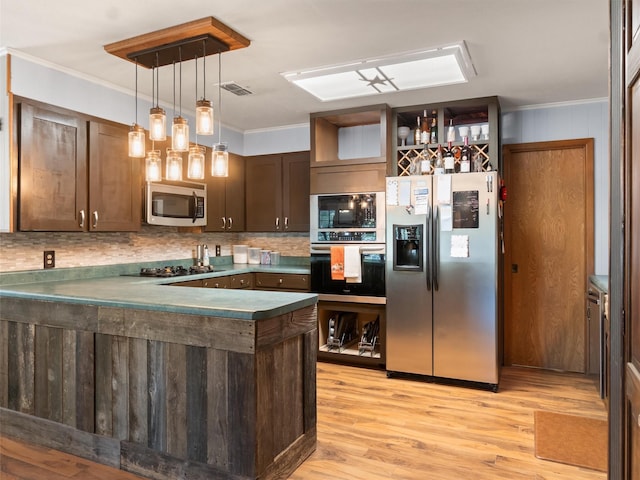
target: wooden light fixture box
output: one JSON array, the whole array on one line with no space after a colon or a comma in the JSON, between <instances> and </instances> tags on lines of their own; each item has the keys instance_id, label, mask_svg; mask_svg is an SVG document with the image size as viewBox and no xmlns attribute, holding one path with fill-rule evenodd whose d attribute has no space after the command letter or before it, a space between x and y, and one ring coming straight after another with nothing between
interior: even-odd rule
<instances>
[{"instance_id":1,"label":"wooden light fixture box","mask_svg":"<svg viewBox=\"0 0 640 480\"><path fill-rule=\"evenodd\" d=\"M105 51L124 59L149 68L157 67L171 64L171 63L248 47L250 44L250 40L213 17L206 17L201 19L166 28L109 44L104 46Z\"/></svg>"}]
</instances>

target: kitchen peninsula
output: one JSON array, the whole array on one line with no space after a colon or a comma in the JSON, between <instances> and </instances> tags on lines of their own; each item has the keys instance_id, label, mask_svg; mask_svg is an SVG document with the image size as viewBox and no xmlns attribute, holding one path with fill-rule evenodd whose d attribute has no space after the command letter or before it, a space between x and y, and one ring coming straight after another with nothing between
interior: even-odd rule
<instances>
[{"instance_id":1,"label":"kitchen peninsula","mask_svg":"<svg viewBox=\"0 0 640 480\"><path fill-rule=\"evenodd\" d=\"M0 291L0 429L6 434L156 479L232 479L285 478L316 448L316 372L317 338L316 295L304 293L198 288L171 286L177 279L114 276L43 281L43 272L33 272L33 283L12 283L4 277ZM231 267L227 271L194 276L202 279L238 273Z\"/></svg>"}]
</instances>

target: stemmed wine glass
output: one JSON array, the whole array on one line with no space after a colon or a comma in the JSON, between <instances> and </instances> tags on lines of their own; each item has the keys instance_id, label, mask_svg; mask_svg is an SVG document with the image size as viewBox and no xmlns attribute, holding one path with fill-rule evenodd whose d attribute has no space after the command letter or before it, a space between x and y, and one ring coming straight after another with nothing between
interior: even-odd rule
<instances>
[{"instance_id":1,"label":"stemmed wine glass","mask_svg":"<svg viewBox=\"0 0 640 480\"><path fill-rule=\"evenodd\" d=\"M398 136L401 140L401 146L406 146L406 138L408 138L410 132L410 128L405 126L402 126L397 129Z\"/></svg>"}]
</instances>

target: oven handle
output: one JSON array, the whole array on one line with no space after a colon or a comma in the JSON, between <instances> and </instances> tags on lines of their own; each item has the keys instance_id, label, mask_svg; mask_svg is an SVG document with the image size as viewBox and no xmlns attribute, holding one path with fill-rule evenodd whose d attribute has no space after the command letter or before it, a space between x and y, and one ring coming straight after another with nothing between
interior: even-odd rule
<instances>
[{"instance_id":1,"label":"oven handle","mask_svg":"<svg viewBox=\"0 0 640 480\"><path fill-rule=\"evenodd\" d=\"M192 192L193 204L193 212L192 223L195 223L197 219L197 213L198 197L195 191Z\"/></svg>"},{"instance_id":2,"label":"oven handle","mask_svg":"<svg viewBox=\"0 0 640 480\"><path fill-rule=\"evenodd\" d=\"M385 254L385 245L380 245L378 246L360 246L359 250L361 254L368 253L378 253ZM331 245L311 245L311 253L325 253L331 251Z\"/></svg>"}]
</instances>

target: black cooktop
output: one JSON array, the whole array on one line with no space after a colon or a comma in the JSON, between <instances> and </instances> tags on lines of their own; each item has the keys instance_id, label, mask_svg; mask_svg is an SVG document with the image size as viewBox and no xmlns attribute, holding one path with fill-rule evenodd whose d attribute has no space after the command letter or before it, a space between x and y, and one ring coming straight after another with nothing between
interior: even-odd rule
<instances>
[{"instance_id":1,"label":"black cooktop","mask_svg":"<svg viewBox=\"0 0 640 480\"><path fill-rule=\"evenodd\" d=\"M213 272L214 270L213 266L210 265L206 266L192 266L188 267L180 266L169 266L157 268L142 268L139 274L140 276L153 277L171 277L193 275L197 274Z\"/></svg>"}]
</instances>

